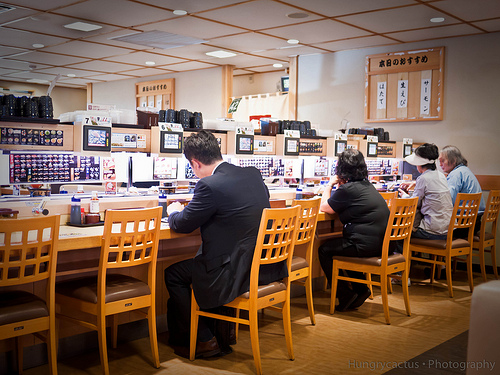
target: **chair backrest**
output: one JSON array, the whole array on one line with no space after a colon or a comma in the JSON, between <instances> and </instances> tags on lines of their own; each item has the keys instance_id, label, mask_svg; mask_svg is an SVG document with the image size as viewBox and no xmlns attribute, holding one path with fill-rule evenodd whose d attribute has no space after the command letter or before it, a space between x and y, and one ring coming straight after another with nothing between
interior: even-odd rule
<instances>
[{"instance_id":1,"label":"chair backrest","mask_svg":"<svg viewBox=\"0 0 500 375\"><path fill-rule=\"evenodd\" d=\"M480 202L482 194L480 193L458 193L456 197L451 220L448 229L448 234L447 239L448 243L451 243L454 229L469 229L468 241L472 245L474 227L478 212Z\"/></svg>"},{"instance_id":2,"label":"chair backrest","mask_svg":"<svg viewBox=\"0 0 500 375\"><path fill-rule=\"evenodd\" d=\"M295 245L299 245L303 244L308 243L313 240L315 233L318 219L319 209L321 202L321 198L320 197L316 198L310 199L293 200L292 205L293 206L299 205L300 207L299 222L297 232L297 237Z\"/></svg>"},{"instance_id":3,"label":"chair backrest","mask_svg":"<svg viewBox=\"0 0 500 375\"><path fill-rule=\"evenodd\" d=\"M40 217L23 219L14 219L2 220L0 226L0 287L19 285L35 282L46 279L50 279L49 284L55 285L55 275L57 259L57 246L59 234L60 218L58 215Z\"/></svg>"},{"instance_id":4,"label":"chair backrest","mask_svg":"<svg viewBox=\"0 0 500 375\"><path fill-rule=\"evenodd\" d=\"M500 211L500 190L491 190L489 193L485 211L483 215L481 223L480 236L484 236L486 231L486 227L487 223L492 223L491 232L495 236L496 232L497 223Z\"/></svg>"},{"instance_id":5,"label":"chair backrest","mask_svg":"<svg viewBox=\"0 0 500 375\"><path fill-rule=\"evenodd\" d=\"M287 208L264 208L261 218L250 275L250 297L256 297L258 290L258 282L260 266L270 264L286 261L287 263L288 272L290 273L291 261L296 240L299 217L300 205Z\"/></svg>"},{"instance_id":6,"label":"chair backrest","mask_svg":"<svg viewBox=\"0 0 500 375\"><path fill-rule=\"evenodd\" d=\"M416 212L417 210L418 197L412 198L398 198L393 200L390 209L390 215L388 221L383 243L382 258L382 265L386 265L389 255L390 241L396 241L403 240L403 255L408 261L409 244Z\"/></svg>"},{"instance_id":7,"label":"chair backrest","mask_svg":"<svg viewBox=\"0 0 500 375\"><path fill-rule=\"evenodd\" d=\"M162 207L159 207L121 210L107 210L106 212L102 242L101 243L101 254L99 266L98 289L102 286L101 295L104 296L104 288L107 270L136 266L143 264L151 264L148 268L148 282L151 286L156 274L156 261L157 257L161 224Z\"/></svg>"},{"instance_id":8,"label":"chair backrest","mask_svg":"<svg viewBox=\"0 0 500 375\"><path fill-rule=\"evenodd\" d=\"M392 191L394 192L380 192L381 196L384 198L389 208L391 205L393 200L397 198L397 191Z\"/></svg>"}]
</instances>

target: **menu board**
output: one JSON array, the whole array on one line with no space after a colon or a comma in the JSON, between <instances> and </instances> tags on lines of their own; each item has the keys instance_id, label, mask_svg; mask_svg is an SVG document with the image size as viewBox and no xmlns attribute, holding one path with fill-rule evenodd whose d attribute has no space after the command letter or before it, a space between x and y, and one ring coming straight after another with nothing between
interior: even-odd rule
<instances>
[{"instance_id":1,"label":"menu board","mask_svg":"<svg viewBox=\"0 0 500 375\"><path fill-rule=\"evenodd\" d=\"M13 128L1 127L0 132L1 136L0 141L1 144L18 145L28 145L51 146L63 146L63 130L50 130Z\"/></svg>"},{"instance_id":2,"label":"menu board","mask_svg":"<svg viewBox=\"0 0 500 375\"><path fill-rule=\"evenodd\" d=\"M100 158L92 156L77 156L70 154L56 153L47 154L49 153L12 153L9 157L9 177L10 183L56 182L82 181L89 180L100 180Z\"/></svg>"}]
</instances>

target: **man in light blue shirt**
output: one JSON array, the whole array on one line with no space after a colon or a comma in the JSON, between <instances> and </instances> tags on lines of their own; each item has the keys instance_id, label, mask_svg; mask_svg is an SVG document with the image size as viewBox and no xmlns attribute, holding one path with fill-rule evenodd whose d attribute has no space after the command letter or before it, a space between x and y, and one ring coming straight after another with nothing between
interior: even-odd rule
<instances>
[{"instance_id":1,"label":"man in light blue shirt","mask_svg":"<svg viewBox=\"0 0 500 375\"><path fill-rule=\"evenodd\" d=\"M439 160L441 168L447 175L447 181L450 191L453 203L454 205L457 193L481 193L482 191L481 187L477 179L470 169L467 167L468 163L457 147L448 145L443 148L440 153ZM475 232L479 231L481 224L481 219L485 209L485 202L482 196L480 203L477 220L476 218Z\"/></svg>"}]
</instances>

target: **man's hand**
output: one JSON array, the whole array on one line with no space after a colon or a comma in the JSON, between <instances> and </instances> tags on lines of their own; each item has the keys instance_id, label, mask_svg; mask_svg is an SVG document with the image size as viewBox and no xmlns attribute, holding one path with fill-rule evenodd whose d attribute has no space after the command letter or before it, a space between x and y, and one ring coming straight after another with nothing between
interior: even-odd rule
<instances>
[{"instance_id":1,"label":"man's hand","mask_svg":"<svg viewBox=\"0 0 500 375\"><path fill-rule=\"evenodd\" d=\"M181 202L175 201L173 202L167 206L167 214L169 215L174 212L178 212L183 210L184 207L185 206L180 203Z\"/></svg>"}]
</instances>

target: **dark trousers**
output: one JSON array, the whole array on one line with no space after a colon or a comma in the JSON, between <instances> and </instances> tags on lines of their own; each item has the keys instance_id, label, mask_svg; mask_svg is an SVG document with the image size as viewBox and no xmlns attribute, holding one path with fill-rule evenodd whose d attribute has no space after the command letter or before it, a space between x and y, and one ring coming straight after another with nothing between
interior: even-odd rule
<instances>
[{"instance_id":1,"label":"dark trousers","mask_svg":"<svg viewBox=\"0 0 500 375\"><path fill-rule=\"evenodd\" d=\"M191 289L193 266L193 259L189 259L174 264L165 269L165 283L170 297L167 303L167 320L169 335L169 344L179 346L189 346L191 309ZM223 348L229 346L229 333L231 323L223 321L215 320L204 317L200 317L198 325L198 341L206 342L216 336L220 347ZM207 310L216 313L221 313L234 316L234 309L224 307Z\"/></svg>"},{"instance_id":2,"label":"dark trousers","mask_svg":"<svg viewBox=\"0 0 500 375\"><path fill-rule=\"evenodd\" d=\"M357 250L354 246L344 246L344 240L341 238L336 238L329 240L320 246L318 250L318 255L320 263L330 285L332 285L332 277L333 261L332 257L336 256L359 257ZM342 280L338 280L337 293L338 297L341 298L352 293L349 287L349 282ZM358 283L351 283L353 291L361 295L368 288L366 284ZM350 271L346 271L349 277L361 279L364 279L364 275L362 272Z\"/></svg>"}]
</instances>

